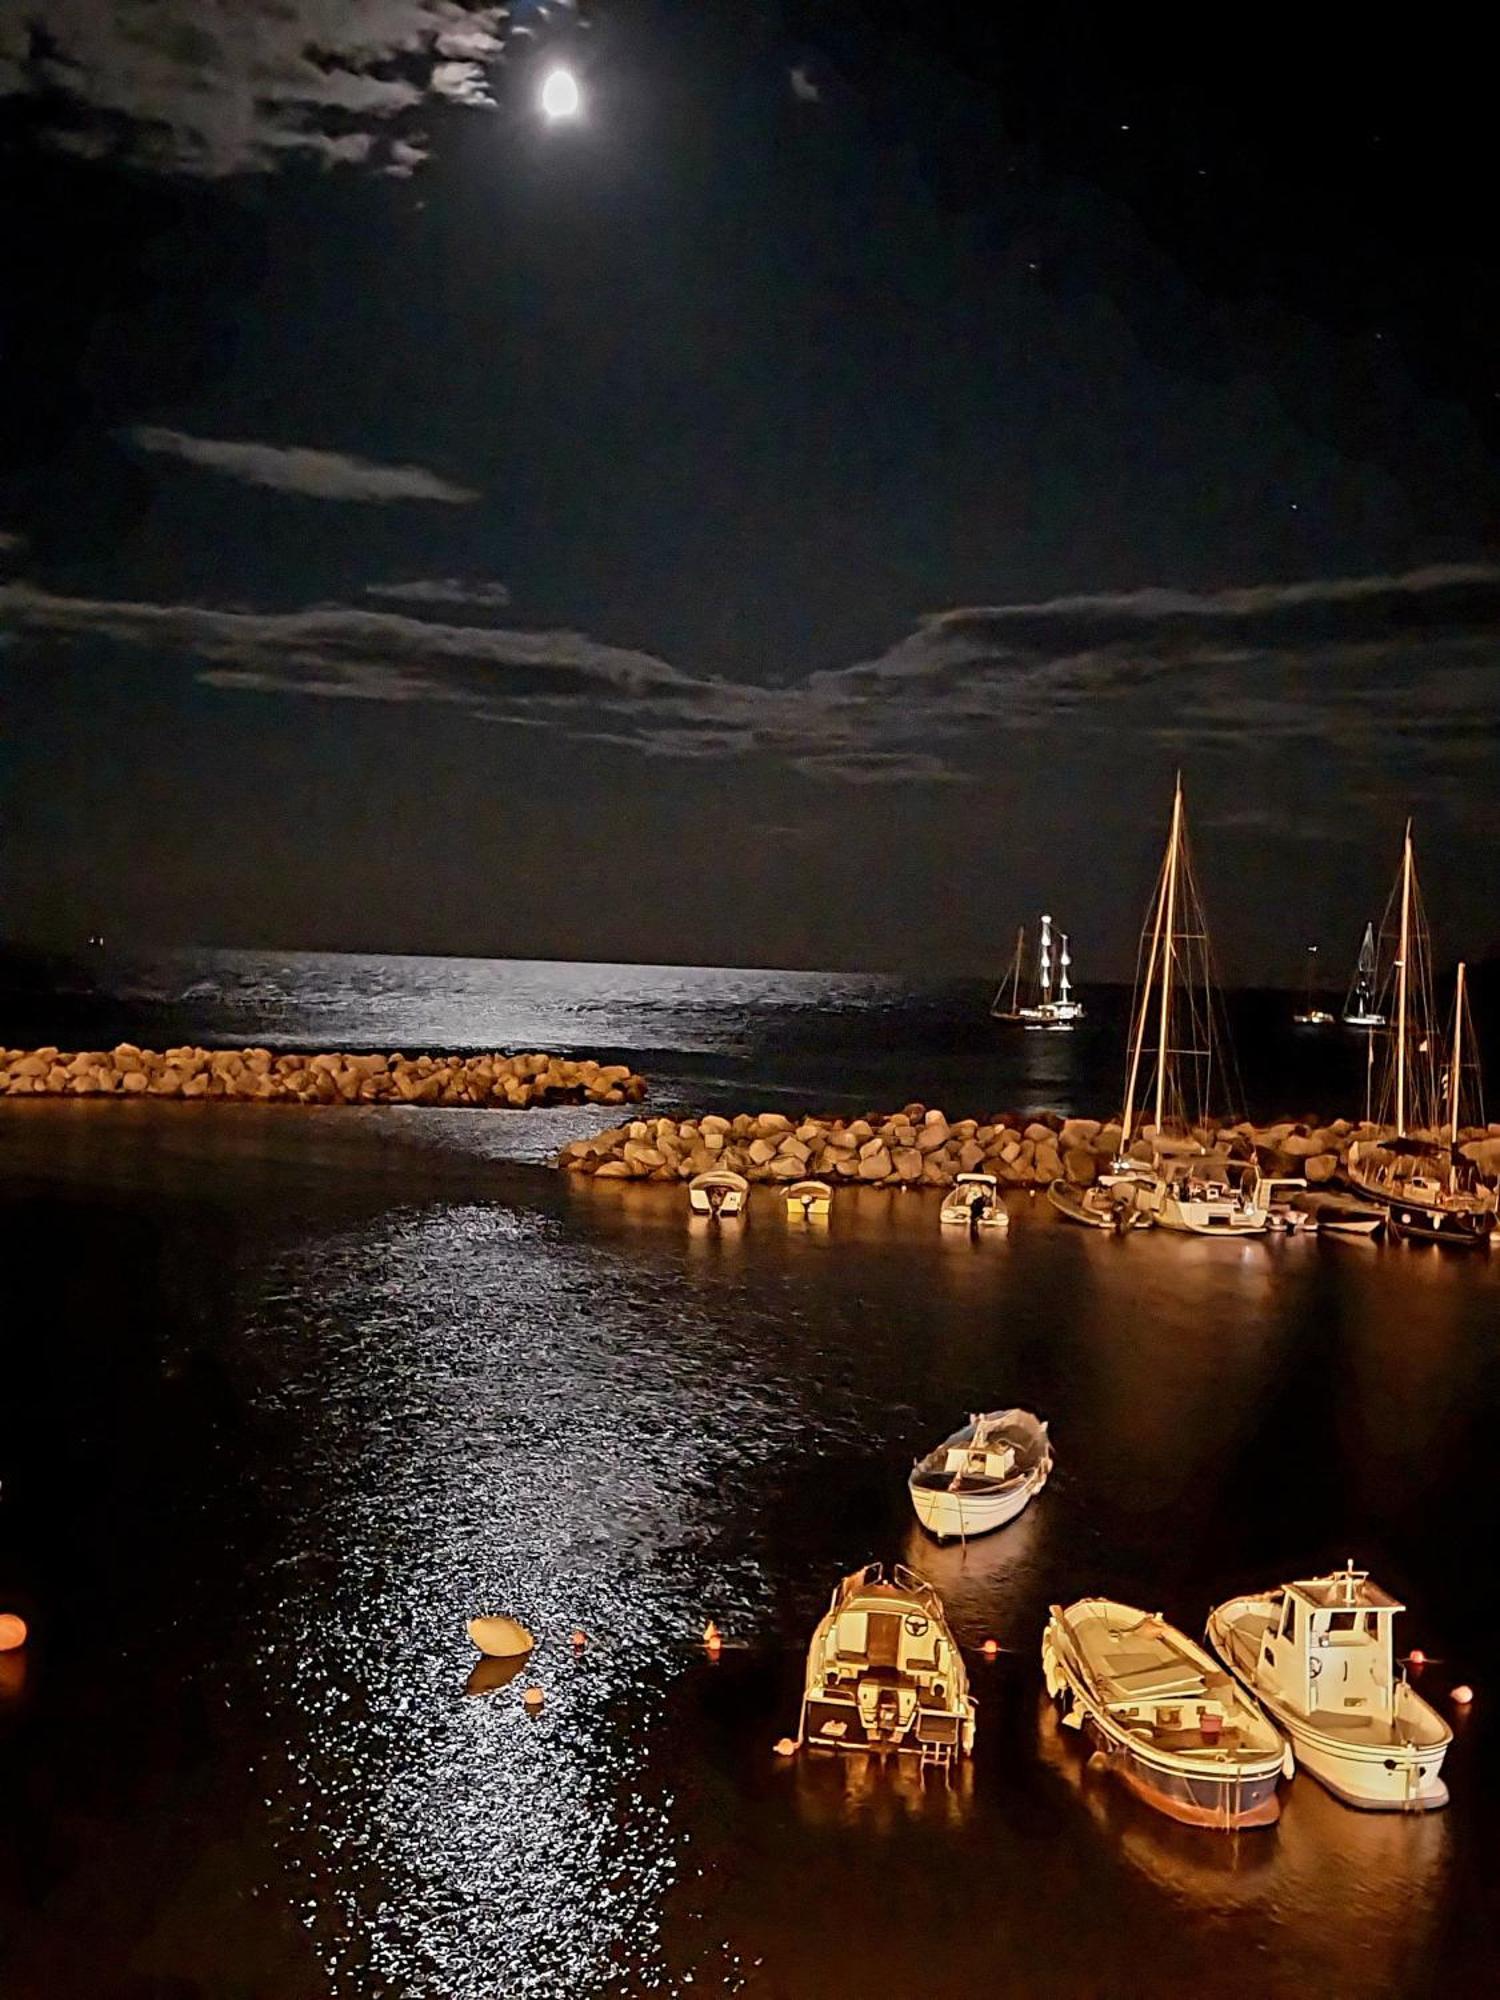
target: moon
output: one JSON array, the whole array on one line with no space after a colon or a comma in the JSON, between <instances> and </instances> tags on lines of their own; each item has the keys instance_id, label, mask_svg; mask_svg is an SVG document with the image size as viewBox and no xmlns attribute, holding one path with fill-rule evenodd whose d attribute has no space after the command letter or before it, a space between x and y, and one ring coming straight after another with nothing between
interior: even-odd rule
<instances>
[{"instance_id":1,"label":"moon","mask_svg":"<svg viewBox=\"0 0 1500 2000\"><path fill-rule=\"evenodd\" d=\"M548 71L542 82L539 98L541 111L548 122L553 123L576 118L581 113L582 99L577 79L569 69L559 66Z\"/></svg>"}]
</instances>

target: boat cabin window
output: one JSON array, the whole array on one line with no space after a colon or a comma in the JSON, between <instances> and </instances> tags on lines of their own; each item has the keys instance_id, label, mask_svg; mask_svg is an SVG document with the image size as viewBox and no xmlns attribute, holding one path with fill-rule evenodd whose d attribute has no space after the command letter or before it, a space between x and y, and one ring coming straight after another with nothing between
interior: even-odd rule
<instances>
[{"instance_id":1,"label":"boat cabin window","mask_svg":"<svg viewBox=\"0 0 1500 2000\"><path fill-rule=\"evenodd\" d=\"M1280 1631L1280 1637L1294 1643L1297 1636L1296 1600L1289 1597L1284 1602Z\"/></svg>"},{"instance_id":2,"label":"boat cabin window","mask_svg":"<svg viewBox=\"0 0 1500 2000\"><path fill-rule=\"evenodd\" d=\"M1359 1615L1352 1611L1336 1611L1329 1614L1328 1621L1328 1630L1330 1634L1341 1634L1352 1633L1356 1628Z\"/></svg>"}]
</instances>

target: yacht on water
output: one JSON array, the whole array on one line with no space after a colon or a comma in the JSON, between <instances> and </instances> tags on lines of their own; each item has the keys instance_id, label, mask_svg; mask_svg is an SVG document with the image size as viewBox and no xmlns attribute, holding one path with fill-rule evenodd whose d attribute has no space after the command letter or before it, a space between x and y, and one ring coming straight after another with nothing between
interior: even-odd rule
<instances>
[{"instance_id":1,"label":"yacht on water","mask_svg":"<svg viewBox=\"0 0 1500 2000\"><path fill-rule=\"evenodd\" d=\"M1377 959L1373 923L1367 923L1355 970L1341 1016L1345 1025L1365 1029L1385 1026L1385 1016L1377 1007Z\"/></svg>"},{"instance_id":2,"label":"yacht on water","mask_svg":"<svg viewBox=\"0 0 1500 2000\"><path fill-rule=\"evenodd\" d=\"M1022 1001L1025 949L1025 928L1018 929L1015 956L1010 975L996 994L990 1011L995 1019L1018 1022L1029 1031L1068 1032L1083 1015L1082 1004L1073 999L1069 975L1071 960L1068 934L1057 932L1055 959L1053 921L1049 913L1039 919L1039 937L1036 973Z\"/></svg>"},{"instance_id":3,"label":"yacht on water","mask_svg":"<svg viewBox=\"0 0 1500 2000\"><path fill-rule=\"evenodd\" d=\"M1370 1809L1429 1810L1446 1805L1449 1793L1439 1774L1453 1731L1394 1668L1392 1634L1395 1614L1405 1608L1350 1564L1344 1570L1221 1603L1209 1616L1207 1635L1212 1648L1289 1737L1299 1762L1345 1803Z\"/></svg>"},{"instance_id":4,"label":"yacht on water","mask_svg":"<svg viewBox=\"0 0 1500 2000\"><path fill-rule=\"evenodd\" d=\"M1434 1003L1430 943L1415 869L1411 825L1407 824L1400 872L1391 898L1395 909L1397 948L1393 968L1394 996L1384 1081L1373 1119L1384 1128L1379 1137L1356 1140L1350 1149L1346 1175L1357 1191L1384 1207L1391 1234L1463 1247L1487 1246L1496 1225L1496 1192L1483 1184L1475 1167L1458 1152L1467 1070L1478 1098L1474 1031L1468 1013L1465 965L1458 966L1453 1027L1447 1060L1443 1061Z\"/></svg>"},{"instance_id":5,"label":"yacht on water","mask_svg":"<svg viewBox=\"0 0 1500 2000\"><path fill-rule=\"evenodd\" d=\"M909 1753L944 1769L974 1748L975 1712L963 1657L947 1625L938 1593L929 1583L898 1563L888 1580L879 1562L846 1576L835 1589L829 1609L816 1628L809 1651L798 1741L810 1747L877 1753Z\"/></svg>"},{"instance_id":6,"label":"yacht on water","mask_svg":"<svg viewBox=\"0 0 1500 2000\"><path fill-rule=\"evenodd\" d=\"M1272 1222L1267 1204L1258 1191L1255 1166L1208 1149L1209 1105L1224 1042L1211 975L1207 927L1189 856L1181 776L1175 788L1169 837L1151 909L1142 934L1135 1000L1128 1043L1119 1155L1103 1186L1124 1192L1134 1208L1160 1227L1201 1235L1263 1234ZM1132 1140L1149 1139L1151 1158L1132 1157ZM1076 1221L1095 1221L1060 1199L1054 1204ZM1153 1123L1143 1127L1140 1116L1148 1099L1153 1103Z\"/></svg>"}]
</instances>

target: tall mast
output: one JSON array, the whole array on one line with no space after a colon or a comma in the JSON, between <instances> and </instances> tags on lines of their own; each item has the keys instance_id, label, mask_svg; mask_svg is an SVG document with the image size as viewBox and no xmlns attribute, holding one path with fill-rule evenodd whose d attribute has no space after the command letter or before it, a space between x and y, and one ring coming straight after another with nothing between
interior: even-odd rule
<instances>
[{"instance_id":1,"label":"tall mast","mask_svg":"<svg viewBox=\"0 0 1500 2000\"><path fill-rule=\"evenodd\" d=\"M1175 917L1182 811L1182 786L1179 772L1175 790L1164 896L1163 958L1155 1105L1155 1119L1158 1136L1163 1128L1170 1023L1171 981L1174 951L1172 934Z\"/></svg>"},{"instance_id":2,"label":"tall mast","mask_svg":"<svg viewBox=\"0 0 1500 2000\"><path fill-rule=\"evenodd\" d=\"M1019 987L1022 970L1024 947L1024 925L1018 927L1013 978L1013 989L1012 1006L1014 1010L1019 1008Z\"/></svg>"},{"instance_id":3,"label":"tall mast","mask_svg":"<svg viewBox=\"0 0 1500 2000\"><path fill-rule=\"evenodd\" d=\"M1162 920L1165 898L1163 881L1156 894L1152 938L1138 1010L1132 1026L1131 1048L1122 1118L1121 1155L1129 1146L1133 1122L1135 1093L1143 1049L1146 1021L1162 932Z\"/></svg>"},{"instance_id":4,"label":"tall mast","mask_svg":"<svg viewBox=\"0 0 1500 2000\"><path fill-rule=\"evenodd\" d=\"M1462 1040L1465 1003L1465 964L1461 960L1458 965L1455 999L1455 1020L1452 1057L1449 1082L1450 1142L1452 1150L1456 1152L1458 1144L1461 1084Z\"/></svg>"},{"instance_id":5,"label":"tall mast","mask_svg":"<svg viewBox=\"0 0 1500 2000\"><path fill-rule=\"evenodd\" d=\"M1396 1047L1396 1137L1406 1137L1406 1050L1407 1028L1408 962L1410 940L1412 865L1411 821L1407 821L1403 854L1399 953L1398 964Z\"/></svg>"}]
</instances>

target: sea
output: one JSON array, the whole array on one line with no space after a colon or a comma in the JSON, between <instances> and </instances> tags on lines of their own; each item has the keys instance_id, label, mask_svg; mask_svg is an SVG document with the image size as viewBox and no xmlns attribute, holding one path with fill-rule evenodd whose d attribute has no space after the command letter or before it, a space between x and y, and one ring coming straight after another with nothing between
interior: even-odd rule
<instances>
[{"instance_id":1,"label":"sea","mask_svg":"<svg viewBox=\"0 0 1500 2000\"><path fill-rule=\"evenodd\" d=\"M312 2000L319 1995L524 2000L650 1995L1208 1996L1480 1995L1500 1983L1500 1622L1489 1550L1500 1521L1500 1257L1364 1242L1096 1236L1019 1194L1002 1241L943 1240L931 1195L841 1189L827 1231L791 1228L765 1189L738 1232L696 1233L677 1188L581 1182L550 1169L557 1147L619 1115L589 1106L521 1111L0 1100L0 1607L27 1618L31 1643L0 1658L0 1994L23 2000ZM739 970L187 951L0 959L0 1041L377 1049L548 1049L632 1060L660 1110L1115 1109L1128 995L1089 988L1078 1034L1033 1036L990 1019L984 983ZM1199 1631L1213 1602L1355 1560L1406 1605L1397 1633L1420 1687L1455 1727L1444 1813L1359 1814L1299 1774L1276 1827L1228 1834L1172 1825L1096 1766L1044 1698L1038 1648L1049 1605L1103 1592ZM953 1777L773 1750L795 1728L807 1642L839 1576L872 1559L910 1564L940 1590L979 1699L975 1757ZM941 1549L914 1524L904 1482L912 1459L973 1410L1018 1402L1049 1419L1057 1472L1014 1527ZM1291 1027L1289 995L1230 995L1240 1105L1257 1117L1360 1111L1367 1053L1357 1035ZM478 1669L465 1621L486 1611L519 1618L540 1642L518 1681Z\"/></svg>"}]
</instances>

